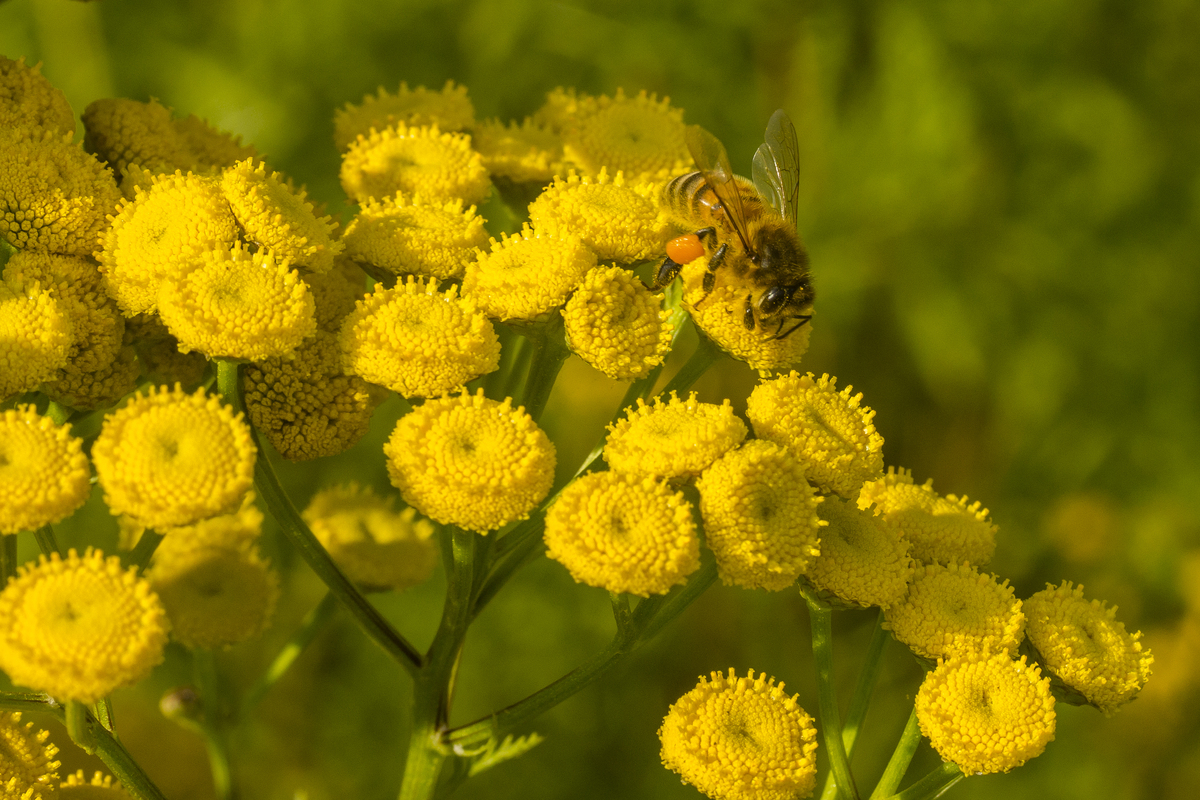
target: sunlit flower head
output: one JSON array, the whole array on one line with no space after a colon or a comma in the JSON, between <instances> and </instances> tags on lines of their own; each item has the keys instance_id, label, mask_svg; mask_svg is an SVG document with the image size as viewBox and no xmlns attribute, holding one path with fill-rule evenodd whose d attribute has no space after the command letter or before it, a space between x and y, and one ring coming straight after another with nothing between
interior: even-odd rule
<instances>
[{"instance_id":1,"label":"sunlit flower head","mask_svg":"<svg viewBox=\"0 0 1200 800\"><path fill-rule=\"evenodd\" d=\"M635 274L619 266L592 268L568 301L563 312L567 342L573 351L589 364L614 379L625 380L643 377L662 362L669 350L674 329L670 322L671 313L661 307L660 297L649 291Z\"/></svg>"},{"instance_id":2,"label":"sunlit flower head","mask_svg":"<svg viewBox=\"0 0 1200 800\"><path fill-rule=\"evenodd\" d=\"M691 171L692 163L685 140L685 128L682 110L670 106L668 97L661 100L643 91L633 98L626 97L619 88L614 98L604 96L584 99L565 126L563 133L565 158L586 174L595 174L605 168L610 172L624 171L628 175L642 175L662 178Z\"/></svg>"},{"instance_id":3,"label":"sunlit flower head","mask_svg":"<svg viewBox=\"0 0 1200 800\"><path fill-rule=\"evenodd\" d=\"M513 120L506 125L498 120L489 120L476 125L472 132L474 149L481 154L484 166L494 178L503 178L516 183L549 183L555 175L564 173L561 137L550 129L527 117L520 124Z\"/></svg>"},{"instance_id":4,"label":"sunlit flower head","mask_svg":"<svg viewBox=\"0 0 1200 800\"><path fill-rule=\"evenodd\" d=\"M1154 656L1141 642L1142 632L1129 633L1122 622L1116 619L1116 607L1110 608L1099 600L1087 601L1082 587L1065 580L1059 587L1050 586L1026 600L1024 605L1029 643L1039 652L1044 668L1108 716L1135 697L1149 679Z\"/></svg>"},{"instance_id":5,"label":"sunlit flower head","mask_svg":"<svg viewBox=\"0 0 1200 800\"><path fill-rule=\"evenodd\" d=\"M169 173L179 169L185 171L198 168L197 160L174 125L170 110L154 100L142 102L124 98L104 98L90 103L81 116L85 131L84 143L87 149L109 164L119 176L130 165L135 164L155 173Z\"/></svg>"},{"instance_id":6,"label":"sunlit flower head","mask_svg":"<svg viewBox=\"0 0 1200 800\"><path fill-rule=\"evenodd\" d=\"M35 727L33 721L21 725L22 712L0 712L0 794L5 800L54 798L59 776L57 771L61 764L55 757L60 750L49 740L49 732ZM0 61L0 71L5 66Z\"/></svg>"},{"instance_id":7,"label":"sunlit flower head","mask_svg":"<svg viewBox=\"0 0 1200 800\"><path fill-rule=\"evenodd\" d=\"M362 202L369 198L384 198L400 192L410 196L417 194L429 199L449 200L458 199L467 204L477 204L485 197L490 187L490 181L479 154L470 148L470 137L462 133L443 132L436 126L410 126L398 123L381 130L373 130L367 135L360 134L344 155L340 175L342 187L352 199Z\"/></svg>"},{"instance_id":8,"label":"sunlit flower head","mask_svg":"<svg viewBox=\"0 0 1200 800\"><path fill-rule=\"evenodd\" d=\"M906 594L886 611L886 626L896 638L924 658L935 659L971 652L997 652L1002 650L1014 655L1025 634L1025 616L1021 610L1022 604L1006 580L1001 584L994 575L980 574L974 567L952 563L946 566L936 564L922 566L915 572Z\"/></svg>"},{"instance_id":9,"label":"sunlit flower head","mask_svg":"<svg viewBox=\"0 0 1200 800\"><path fill-rule=\"evenodd\" d=\"M636 407L630 406L623 417L610 427L603 455L612 469L629 474L660 477L697 476L722 455L742 442L747 435L747 426L733 412L732 407L726 399L721 405L699 402L694 392L682 401L672 392L669 398L657 396L649 404L639 398Z\"/></svg>"},{"instance_id":10,"label":"sunlit flower head","mask_svg":"<svg viewBox=\"0 0 1200 800\"><path fill-rule=\"evenodd\" d=\"M871 514L836 496L825 496L816 513L829 524L821 530L820 555L809 565L806 575L809 582L820 591L833 596L844 603L863 607L876 606L887 608L903 597L914 570L914 564L908 553L909 543L904 537L885 527Z\"/></svg>"},{"instance_id":11,"label":"sunlit flower head","mask_svg":"<svg viewBox=\"0 0 1200 800\"><path fill-rule=\"evenodd\" d=\"M58 794L59 800L132 800L131 796L112 776L96 771L90 780L87 779L83 770L79 769L60 784Z\"/></svg>"},{"instance_id":12,"label":"sunlit flower head","mask_svg":"<svg viewBox=\"0 0 1200 800\"><path fill-rule=\"evenodd\" d=\"M137 192L135 201L122 201L112 224L104 236L97 254L109 291L127 316L156 310L160 283L164 280L181 278L202 262L203 254L220 246L232 247L239 237L239 227L216 179L176 173L154 177L150 190Z\"/></svg>"},{"instance_id":13,"label":"sunlit flower head","mask_svg":"<svg viewBox=\"0 0 1200 800\"><path fill-rule=\"evenodd\" d=\"M917 695L915 708L921 730L942 758L957 765L967 775L1006 772L1041 754L1048 743L1054 739L1056 723L1055 703L1048 678L1043 679L1037 666L1027 664L1024 656L1016 662L1005 652L989 655L972 654L952 657L927 675Z\"/></svg>"},{"instance_id":14,"label":"sunlit flower head","mask_svg":"<svg viewBox=\"0 0 1200 800\"><path fill-rule=\"evenodd\" d=\"M483 218L476 214L474 205L464 209L462 200L433 201L397 195L380 200L366 199L342 238L349 257L395 274L413 273L442 279L462 277L467 263L474 260L476 249L487 245L488 239Z\"/></svg>"},{"instance_id":15,"label":"sunlit flower head","mask_svg":"<svg viewBox=\"0 0 1200 800\"><path fill-rule=\"evenodd\" d=\"M367 588L400 590L418 585L430 577L438 559L434 524L417 516L413 507L397 512L394 497L381 497L368 487L351 484L323 490L313 497L303 514L305 521L344 574L353 582Z\"/></svg>"},{"instance_id":16,"label":"sunlit flower head","mask_svg":"<svg viewBox=\"0 0 1200 800\"><path fill-rule=\"evenodd\" d=\"M377 283L374 293L364 298L344 321L340 337L345 370L375 384L388 387L405 397L431 397L459 390L466 382L495 370L499 363L501 346L491 322L477 308L471 297L459 297L455 285L440 293L436 281L410 278L390 289Z\"/></svg>"},{"instance_id":17,"label":"sunlit flower head","mask_svg":"<svg viewBox=\"0 0 1200 800\"><path fill-rule=\"evenodd\" d=\"M607 470L578 478L565 488L545 515L545 537L548 557L562 563L576 581L616 592L644 596L665 593L699 568L699 542L688 501L656 479L624 476Z\"/></svg>"},{"instance_id":18,"label":"sunlit flower head","mask_svg":"<svg viewBox=\"0 0 1200 800\"><path fill-rule=\"evenodd\" d=\"M183 118L173 119L172 125L200 167L209 169L230 167L239 161L258 157L256 149L253 145L243 145L238 137L215 128L205 120L194 115ZM126 176L130 172L126 168Z\"/></svg>"},{"instance_id":19,"label":"sunlit flower head","mask_svg":"<svg viewBox=\"0 0 1200 800\"><path fill-rule=\"evenodd\" d=\"M673 704L658 733L662 746L661 755L664 765L713 800L797 800L810 796L815 788L817 735L813 720L797 702L797 696L787 696L783 683L761 674L756 678L752 669L745 678L739 678L731 667L727 675L713 671L710 681L702 676L698 685Z\"/></svg>"},{"instance_id":20,"label":"sunlit flower head","mask_svg":"<svg viewBox=\"0 0 1200 800\"><path fill-rule=\"evenodd\" d=\"M49 290L43 288L39 283L10 285L7 281L0 281L0 399L35 389L42 383L59 377L61 369L66 366L73 339L73 323L65 310L61 308Z\"/></svg>"},{"instance_id":21,"label":"sunlit flower head","mask_svg":"<svg viewBox=\"0 0 1200 800\"><path fill-rule=\"evenodd\" d=\"M31 67L25 64L24 56L14 61L0 54L0 129L22 127L46 130L73 137L75 130L74 114L63 92L52 85L40 72L41 63Z\"/></svg>"},{"instance_id":22,"label":"sunlit flower head","mask_svg":"<svg viewBox=\"0 0 1200 800\"><path fill-rule=\"evenodd\" d=\"M790 587L820 553L821 530L825 523L817 516L817 508L822 499L806 480L803 465L783 448L770 442L753 440L723 456L704 472L697 483L707 544L716 557L719 576L725 584L776 591Z\"/></svg>"},{"instance_id":23,"label":"sunlit flower head","mask_svg":"<svg viewBox=\"0 0 1200 800\"><path fill-rule=\"evenodd\" d=\"M390 478L405 501L435 521L484 533L526 516L546 497L554 479L555 449L549 439L522 407L512 408L510 399L501 403L485 398L481 392L428 400L400 419L384 449Z\"/></svg>"},{"instance_id":24,"label":"sunlit flower head","mask_svg":"<svg viewBox=\"0 0 1200 800\"><path fill-rule=\"evenodd\" d=\"M882 474L882 448L884 441L873 425L874 410L861 404L862 394L852 395L852 386L838 392L835 379L825 374L818 380L810 373L803 376L793 372L774 379L762 381L752 392L747 402L747 414L758 437L776 442L786 447L805 464L809 480L823 490L854 500L864 482Z\"/></svg>"},{"instance_id":25,"label":"sunlit flower head","mask_svg":"<svg viewBox=\"0 0 1200 800\"><path fill-rule=\"evenodd\" d=\"M525 225L520 233L503 237L499 242L492 240L489 250L479 252L477 261L468 264L463 284L463 294L473 298L488 316L503 320L533 320L564 304L570 294L596 264L596 256L575 236L555 237Z\"/></svg>"},{"instance_id":26,"label":"sunlit flower head","mask_svg":"<svg viewBox=\"0 0 1200 800\"><path fill-rule=\"evenodd\" d=\"M314 301L308 287L286 259L280 259L271 251L248 252L238 241L231 249L223 244L202 253L198 265L182 277L163 280L158 295L159 315L184 352L196 350L211 358L221 357L258 360L281 356L293 351L316 330Z\"/></svg>"},{"instance_id":27,"label":"sunlit flower head","mask_svg":"<svg viewBox=\"0 0 1200 800\"><path fill-rule=\"evenodd\" d=\"M607 171L601 170L596 177L580 177L572 171L566 179L557 178L529 206L530 219L535 228L552 235L576 235L601 259L629 263L656 258L660 255L672 230L665 218L659 215L655 199L659 190L656 184L629 185L620 172L612 179Z\"/></svg>"},{"instance_id":28,"label":"sunlit flower head","mask_svg":"<svg viewBox=\"0 0 1200 800\"><path fill-rule=\"evenodd\" d=\"M440 93L420 86L410 90L405 82L401 82L398 92L393 94L380 87L376 95L366 95L360 105L348 104L334 113L334 143L343 152L352 145L358 136L367 136L372 129L379 131L399 123L411 126L436 125L445 131L459 131L472 127L474 120L474 109L465 87L448 80Z\"/></svg>"},{"instance_id":29,"label":"sunlit flower head","mask_svg":"<svg viewBox=\"0 0 1200 800\"><path fill-rule=\"evenodd\" d=\"M189 396L177 388L151 387L148 394L136 396L122 408L107 415L91 454L108 505L113 514L125 514L148 527L161 528L187 525L206 518L236 511L252 485L256 453L247 423L217 396L207 395L202 389Z\"/></svg>"},{"instance_id":30,"label":"sunlit flower head","mask_svg":"<svg viewBox=\"0 0 1200 800\"><path fill-rule=\"evenodd\" d=\"M73 514L86 500L90 492L91 472L87 458L82 451L82 440L70 435L70 425L56 425L49 417L39 415L31 404L0 412L0 534L13 534L57 522Z\"/></svg>"},{"instance_id":31,"label":"sunlit flower head","mask_svg":"<svg viewBox=\"0 0 1200 800\"><path fill-rule=\"evenodd\" d=\"M72 141L72 136L42 130L34 131L0 125L0 236L18 249L78 255L89 254L95 249L97 238L108 225L108 215L114 211L121 196L113 176L107 167Z\"/></svg>"},{"instance_id":32,"label":"sunlit flower head","mask_svg":"<svg viewBox=\"0 0 1200 800\"><path fill-rule=\"evenodd\" d=\"M0 666L15 684L50 693L55 699L94 702L119 687L138 682L162 661L168 625L162 605L144 578L138 577L136 568L122 569L119 559L89 548L82 558L72 549L67 558L41 556L38 564L23 566L0 594Z\"/></svg>"},{"instance_id":33,"label":"sunlit flower head","mask_svg":"<svg viewBox=\"0 0 1200 800\"><path fill-rule=\"evenodd\" d=\"M968 505L967 497L941 496L932 489L932 479L919 486L915 484L910 470L889 467L886 475L863 485L858 498L859 507L865 509L873 505L884 523L905 535L910 540L912 556L921 563L964 563L983 566L990 562L995 550L996 527L988 517L989 512L977 501Z\"/></svg>"}]
</instances>

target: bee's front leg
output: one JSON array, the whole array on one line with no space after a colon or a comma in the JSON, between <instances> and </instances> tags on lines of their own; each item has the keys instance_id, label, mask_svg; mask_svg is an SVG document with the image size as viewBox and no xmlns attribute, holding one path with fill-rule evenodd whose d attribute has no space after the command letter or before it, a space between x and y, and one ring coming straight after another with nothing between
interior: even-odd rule
<instances>
[{"instance_id":1,"label":"bee's front leg","mask_svg":"<svg viewBox=\"0 0 1200 800\"><path fill-rule=\"evenodd\" d=\"M651 285L646 287L657 292L672 281L679 273L683 266L675 261L668 255L664 259L656 271L654 279Z\"/></svg>"}]
</instances>

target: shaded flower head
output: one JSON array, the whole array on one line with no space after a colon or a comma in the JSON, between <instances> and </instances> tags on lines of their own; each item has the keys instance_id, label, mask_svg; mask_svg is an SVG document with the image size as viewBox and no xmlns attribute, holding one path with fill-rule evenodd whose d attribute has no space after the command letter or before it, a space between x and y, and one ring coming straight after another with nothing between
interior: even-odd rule
<instances>
[{"instance_id":1,"label":"shaded flower head","mask_svg":"<svg viewBox=\"0 0 1200 800\"><path fill-rule=\"evenodd\" d=\"M685 583L688 575L699 568L699 543L690 507L681 492L672 491L662 482L649 478L628 477L609 471L588 474L567 485L546 514L545 523L547 556L563 564L577 582L644 597L668 592L673 586Z\"/></svg>"},{"instance_id":2,"label":"shaded flower head","mask_svg":"<svg viewBox=\"0 0 1200 800\"><path fill-rule=\"evenodd\" d=\"M425 198L445 200L459 199L469 204L476 204L485 197L490 187L490 181L479 154L471 149L469 135L443 132L436 126L410 126L398 123L379 131L373 130L367 135L360 134L344 155L340 175L343 188L350 197L360 202L370 198L383 198L401 192L407 195L419 194Z\"/></svg>"},{"instance_id":3,"label":"shaded flower head","mask_svg":"<svg viewBox=\"0 0 1200 800\"><path fill-rule=\"evenodd\" d=\"M742 442L747 434L746 425L736 416L727 400L720 405L699 402L694 392L685 400L679 399L673 391L669 399L658 395L649 404L639 398L636 407L629 407L623 417L610 427L604 450L604 458L613 470L635 475L670 477L699 474L725 453Z\"/></svg>"},{"instance_id":4,"label":"shaded flower head","mask_svg":"<svg viewBox=\"0 0 1200 800\"><path fill-rule=\"evenodd\" d=\"M483 219L476 214L474 205L464 209L462 200L428 201L419 197L408 199L398 194L381 200L367 199L342 237L349 257L395 274L411 273L443 279L461 277L467 263L474 260L476 250L489 242Z\"/></svg>"},{"instance_id":5,"label":"shaded flower head","mask_svg":"<svg viewBox=\"0 0 1200 800\"><path fill-rule=\"evenodd\" d=\"M745 678L738 678L731 667L727 675L715 671L672 705L658 732L662 745L661 755L664 765L713 800L795 800L809 796L815 789L817 734L812 718L797 704L797 696L787 696L783 685L761 673L756 679L752 669Z\"/></svg>"},{"instance_id":6,"label":"shaded flower head","mask_svg":"<svg viewBox=\"0 0 1200 800\"><path fill-rule=\"evenodd\" d=\"M83 770L79 769L60 784L58 795L59 800L132 800L131 796L125 790L120 783L115 781L112 776L96 771L90 780L87 779Z\"/></svg>"},{"instance_id":7,"label":"shaded flower head","mask_svg":"<svg viewBox=\"0 0 1200 800\"><path fill-rule=\"evenodd\" d=\"M596 256L574 236L557 237L525 225L519 234L501 236L501 241L491 240L490 251L480 251L477 261L467 265L462 292L474 299L488 316L503 320L533 320L564 304L570 294L596 264Z\"/></svg>"},{"instance_id":8,"label":"shaded flower head","mask_svg":"<svg viewBox=\"0 0 1200 800\"><path fill-rule=\"evenodd\" d=\"M70 435L70 425L56 425L50 418L38 414L33 405L23 405L0 413L0 534L13 534L57 522L73 514L86 500L90 492L91 472L87 458L82 451L82 440Z\"/></svg>"},{"instance_id":9,"label":"shaded flower head","mask_svg":"<svg viewBox=\"0 0 1200 800\"><path fill-rule=\"evenodd\" d=\"M56 379L67 362L73 339L73 324L65 309L61 308L49 291L36 282L29 285L0 282L0 399L35 389L44 382Z\"/></svg>"},{"instance_id":10,"label":"shaded flower head","mask_svg":"<svg viewBox=\"0 0 1200 800\"><path fill-rule=\"evenodd\" d=\"M50 732L35 728L33 721L21 725L22 712L0 712L0 794L7 799L26 798L30 800L39 800L44 797L53 797L58 779L57 769L62 765L55 757L60 750L48 740Z\"/></svg>"},{"instance_id":11,"label":"shaded flower head","mask_svg":"<svg viewBox=\"0 0 1200 800\"><path fill-rule=\"evenodd\" d=\"M130 165L135 164L154 173L169 173L178 170L186 171L198 168L197 160L173 124L170 110L154 100L142 102L124 98L105 98L91 102L81 116L85 131L84 143L88 150L107 162L121 176Z\"/></svg>"},{"instance_id":12,"label":"shaded flower head","mask_svg":"<svg viewBox=\"0 0 1200 800\"><path fill-rule=\"evenodd\" d=\"M74 114L63 92L52 85L40 72L41 63L31 67L25 64L24 56L14 61L0 54L0 129L22 127L47 130L56 133L73 137L75 132Z\"/></svg>"},{"instance_id":13,"label":"shaded flower head","mask_svg":"<svg viewBox=\"0 0 1200 800\"><path fill-rule=\"evenodd\" d=\"M474 149L481 154L484 166L494 178L504 178L515 183L549 183L555 175L564 172L562 140L554 131L527 118L522 123L512 122L505 124L497 120L488 120L475 126L472 132Z\"/></svg>"},{"instance_id":14,"label":"shaded flower head","mask_svg":"<svg viewBox=\"0 0 1200 800\"><path fill-rule=\"evenodd\" d=\"M907 539L881 524L874 516L835 496L826 496L818 508L818 515L829 524L821 530L820 555L809 565L806 575L809 582L820 591L830 594L843 602L864 607L873 606L888 607L903 597L914 570Z\"/></svg>"},{"instance_id":15,"label":"shaded flower head","mask_svg":"<svg viewBox=\"0 0 1200 800\"><path fill-rule=\"evenodd\" d=\"M615 266L591 269L565 306L563 316L567 341L572 350L589 364L614 379L625 380L643 377L662 362L670 348L674 327L670 324L671 312L662 309L660 297L649 291L633 273Z\"/></svg>"},{"instance_id":16,"label":"shaded flower head","mask_svg":"<svg viewBox=\"0 0 1200 800\"><path fill-rule=\"evenodd\" d=\"M629 175L644 175L662 178L691 171L692 163L685 140L685 129L682 110L670 106L668 97L661 100L643 91L633 98L626 97L622 89L618 89L614 97L588 97L579 102L563 126L564 156L586 173L594 174L605 168L610 172L622 170Z\"/></svg>"},{"instance_id":17,"label":"shaded flower head","mask_svg":"<svg viewBox=\"0 0 1200 800\"><path fill-rule=\"evenodd\" d=\"M194 156L199 166L207 168L224 168L229 167L242 160L258 157L256 149L253 145L242 145L239 137L215 128L205 120L194 115L183 118L174 119L171 124L182 140L183 144ZM126 169L126 176L130 172Z\"/></svg>"},{"instance_id":18,"label":"shaded flower head","mask_svg":"<svg viewBox=\"0 0 1200 800\"><path fill-rule=\"evenodd\" d=\"M358 136L367 136L372 129L378 131L400 123L411 126L436 125L445 131L458 131L472 127L474 120L474 109L465 87L448 80L440 93L420 86L410 90L405 82L401 82L398 92L393 94L380 87L376 95L366 95L360 105L349 104L336 111L334 119L334 141L337 148L343 151L350 147Z\"/></svg>"}]
</instances>

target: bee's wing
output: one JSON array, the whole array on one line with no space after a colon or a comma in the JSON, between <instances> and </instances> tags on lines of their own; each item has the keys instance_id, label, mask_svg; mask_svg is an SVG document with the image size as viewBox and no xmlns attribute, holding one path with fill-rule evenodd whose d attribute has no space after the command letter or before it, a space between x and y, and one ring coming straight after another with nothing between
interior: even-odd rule
<instances>
[{"instance_id":1,"label":"bee's wing","mask_svg":"<svg viewBox=\"0 0 1200 800\"><path fill-rule=\"evenodd\" d=\"M756 188L787 221L795 224L798 214L798 193L800 178L797 134L791 121L783 110L779 109L772 115L766 130L764 144L760 145L753 159L753 181Z\"/></svg>"},{"instance_id":2,"label":"bee's wing","mask_svg":"<svg viewBox=\"0 0 1200 800\"><path fill-rule=\"evenodd\" d=\"M686 128L686 143L697 167L704 177L706 182L716 195L747 253L754 254L747 233L746 217L743 202L724 146L716 137L696 124Z\"/></svg>"}]
</instances>

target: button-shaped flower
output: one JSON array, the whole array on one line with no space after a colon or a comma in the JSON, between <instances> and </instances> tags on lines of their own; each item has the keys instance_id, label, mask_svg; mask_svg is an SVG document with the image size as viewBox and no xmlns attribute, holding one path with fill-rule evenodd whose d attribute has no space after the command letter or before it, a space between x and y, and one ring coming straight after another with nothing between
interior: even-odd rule
<instances>
[{"instance_id":1,"label":"button-shaped flower","mask_svg":"<svg viewBox=\"0 0 1200 800\"><path fill-rule=\"evenodd\" d=\"M32 405L23 405L0 413L0 534L12 534L57 522L73 514L86 500L90 492L91 472L79 438L70 435L70 425L56 425L50 418L38 414Z\"/></svg>"},{"instance_id":2,"label":"button-shaped flower","mask_svg":"<svg viewBox=\"0 0 1200 800\"><path fill-rule=\"evenodd\" d=\"M398 123L415 126L436 125L445 131L458 131L471 128L474 121L474 109L465 87L448 80L441 91L432 91L421 85L411 89L402 81L397 92L393 94L380 87L376 95L366 95L360 105L348 104L334 114L334 142L339 150L344 151L351 146L359 135L367 136L372 129L379 131Z\"/></svg>"},{"instance_id":3,"label":"button-shaped flower","mask_svg":"<svg viewBox=\"0 0 1200 800\"><path fill-rule=\"evenodd\" d=\"M820 555L811 563L806 573L808 581L819 590L834 596L843 602L864 607L875 606L887 608L904 596L914 570L907 539L881 524L871 513L857 509L854 505L835 496L826 496L816 512L828 525L821 529Z\"/></svg>"},{"instance_id":4,"label":"button-shaped flower","mask_svg":"<svg viewBox=\"0 0 1200 800\"><path fill-rule=\"evenodd\" d=\"M75 332L67 310L60 306L50 291L37 282L28 284L0 281L0 399L35 389L42 383L60 377L60 371L67 363Z\"/></svg>"},{"instance_id":5,"label":"button-shaped flower","mask_svg":"<svg viewBox=\"0 0 1200 800\"><path fill-rule=\"evenodd\" d=\"M540 125L527 116L521 124L514 121L504 124L497 120L490 120L477 124L472 132L474 148L481 154L484 166L494 178L502 178L518 184L524 183L546 185L555 175L564 173L562 140L560 136L548 127Z\"/></svg>"},{"instance_id":6,"label":"button-shaped flower","mask_svg":"<svg viewBox=\"0 0 1200 800\"><path fill-rule=\"evenodd\" d=\"M639 398L635 407L626 408L626 415L610 426L604 450L605 459L613 470L633 475L667 478L698 475L724 454L741 443L746 438L747 426L733 412L728 400L719 405L699 402L694 391L683 401L672 392L669 400L658 395L649 404Z\"/></svg>"},{"instance_id":7,"label":"button-shaped flower","mask_svg":"<svg viewBox=\"0 0 1200 800\"><path fill-rule=\"evenodd\" d=\"M477 261L467 265L463 286L463 294L472 297L489 317L504 320L534 320L563 305L573 291L596 264L596 256L575 236L554 236L526 225L519 234L501 236L501 241L492 240L489 251L479 251Z\"/></svg>"},{"instance_id":8,"label":"button-shaped flower","mask_svg":"<svg viewBox=\"0 0 1200 800\"><path fill-rule=\"evenodd\" d=\"M474 205L464 209L462 200L433 201L397 195L379 200L367 199L342 237L349 257L395 274L411 273L442 279L462 277L467 264L475 259L477 249L487 245L488 237L484 227L484 219L476 214Z\"/></svg>"},{"instance_id":9,"label":"button-shaped flower","mask_svg":"<svg viewBox=\"0 0 1200 800\"><path fill-rule=\"evenodd\" d=\"M14 61L0 54L0 129L9 129L21 126L28 128L42 129L73 137L75 130L74 114L63 92L52 85L40 72L41 63L31 67L25 64L24 56Z\"/></svg>"},{"instance_id":10,"label":"button-shaped flower","mask_svg":"<svg viewBox=\"0 0 1200 800\"><path fill-rule=\"evenodd\" d=\"M33 721L21 725L22 712L0 712L0 790L4 797L25 800L40 800L54 797L58 782L58 769L62 764L54 758L60 750L48 740L50 732L35 728Z\"/></svg>"},{"instance_id":11,"label":"button-shaped flower","mask_svg":"<svg viewBox=\"0 0 1200 800\"><path fill-rule=\"evenodd\" d=\"M469 135L442 131L436 126L413 126L397 123L386 128L359 135L344 155L340 173L341 183L348 196L361 203L369 198L379 199L401 193L443 200L459 199L468 204L476 204L485 197L490 187L490 181L479 154L471 149Z\"/></svg>"},{"instance_id":12,"label":"button-shaped flower","mask_svg":"<svg viewBox=\"0 0 1200 800\"><path fill-rule=\"evenodd\" d=\"M627 175L652 177L660 179L692 170L692 160L686 144L682 109L670 107L669 98L660 99L643 91L631 99L619 88L614 97L582 97L563 125L564 155L585 174L595 174L606 168L610 174L623 170Z\"/></svg>"},{"instance_id":13,"label":"button-shaped flower","mask_svg":"<svg viewBox=\"0 0 1200 800\"><path fill-rule=\"evenodd\" d=\"M631 271L616 266L590 270L565 306L563 313L567 341L572 350L589 364L614 379L625 380L643 377L662 362L669 349L674 328L670 323L671 312L662 309L660 297L649 291Z\"/></svg>"}]
</instances>

